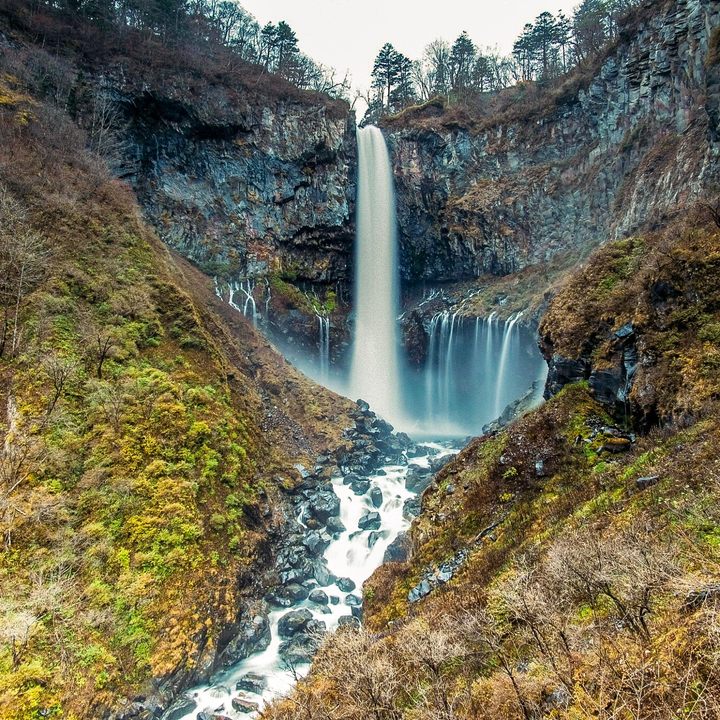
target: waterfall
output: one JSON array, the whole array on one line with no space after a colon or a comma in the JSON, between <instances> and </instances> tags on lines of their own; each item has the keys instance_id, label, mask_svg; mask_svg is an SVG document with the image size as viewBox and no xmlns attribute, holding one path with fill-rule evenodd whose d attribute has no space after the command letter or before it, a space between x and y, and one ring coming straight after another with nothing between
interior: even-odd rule
<instances>
[{"instance_id":1,"label":"waterfall","mask_svg":"<svg viewBox=\"0 0 720 720\"><path fill-rule=\"evenodd\" d=\"M229 295L228 304L242 314L251 319L253 326L257 327L259 316L254 296L255 286L255 282L249 279L244 281L237 281L229 283L228 288ZM245 299L240 301L243 304L239 304L234 300L239 292Z\"/></svg>"},{"instance_id":2,"label":"waterfall","mask_svg":"<svg viewBox=\"0 0 720 720\"><path fill-rule=\"evenodd\" d=\"M416 387L406 386L413 415L422 420L410 429L418 435L430 437L471 435L480 432L483 426L500 416L508 403L521 396L542 373L545 365L535 347L531 330L521 324L522 313L513 315L505 322L494 312L486 318L465 318L457 307L436 313L427 324L428 340L426 362L415 382Z\"/></svg>"},{"instance_id":3,"label":"waterfall","mask_svg":"<svg viewBox=\"0 0 720 720\"><path fill-rule=\"evenodd\" d=\"M321 381L327 381L329 374L329 355L330 333L330 318L317 314L319 333L319 368Z\"/></svg>"},{"instance_id":4,"label":"waterfall","mask_svg":"<svg viewBox=\"0 0 720 720\"><path fill-rule=\"evenodd\" d=\"M506 378L508 374L508 364L511 344L514 334L513 332L520 317L521 319L523 312L511 315L506 325L503 336L499 364L497 372L497 381L495 391L494 415L498 418L503 411L505 400L508 396L506 385Z\"/></svg>"},{"instance_id":5,"label":"waterfall","mask_svg":"<svg viewBox=\"0 0 720 720\"><path fill-rule=\"evenodd\" d=\"M355 324L350 386L353 395L369 402L375 411L386 417L395 418L402 415L402 399L400 389L399 348L397 321L399 301L395 201L392 174L388 152L381 131L375 127L366 127L357 130L358 154L357 232L355 252Z\"/></svg>"}]
</instances>

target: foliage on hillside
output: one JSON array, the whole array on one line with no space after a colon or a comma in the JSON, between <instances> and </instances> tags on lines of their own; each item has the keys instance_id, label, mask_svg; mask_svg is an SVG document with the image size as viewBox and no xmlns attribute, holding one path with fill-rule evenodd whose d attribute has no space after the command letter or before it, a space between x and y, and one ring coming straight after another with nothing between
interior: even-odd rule
<instances>
[{"instance_id":1,"label":"foliage on hillside","mask_svg":"<svg viewBox=\"0 0 720 720\"><path fill-rule=\"evenodd\" d=\"M571 358L588 358L594 367L601 368L615 361L614 332L630 322L640 338L641 362L636 375L630 400L647 416L689 422L707 411L707 405L718 401L720 373L720 309L717 283L720 276L720 232L709 216L709 207L700 207L688 213L686 221L674 223L661 232L611 243L599 250L590 262L573 274L561 288L541 324L540 333L553 352Z\"/></svg>"},{"instance_id":2,"label":"foliage on hillside","mask_svg":"<svg viewBox=\"0 0 720 720\"><path fill-rule=\"evenodd\" d=\"M365 586L365 630L346 629L325 645L308 680L269 713L270 718L356 719L505 718L621 719L716 718L720 712L719 544L720 458L720 369L714 361L720 342L713 332L719 318L717 264L720 235L716 230L692 217L685 227L673 227L660 237L620 241L603 248L570 280L551 305L543 326L567 352L591 337L594 347L627 319L637 323L638 342L653 361L654 395L637 398L672 409L692 398L693 410L637 439L622 433L583 383L566 387L561 393L499 434L478 438L438 474L423 498L423 513L412 527L413 553L408 563L386 563ZM407 594L425 578L432 589L423 600L410 602ZM676 291L657 304L657 282L669 282Z\"/></svg>"},{"instance_id":3,"label":"foliage on hillside","mask_svg":"<svg viewBox=\"0 0 720 720\"><path fill-rule=\"evenodd\" d=\"M340 438L342 402L314 388L271 351L242 318L224 308L209 309L213 296L208 280L188 266L173 260L143 223L129 189L108 175L101 162L85 151L87 137L55 105L44 105L15 77L0 78L0 319L3 339L0 360L0 715L4 720L99 717L104 709L147 688L148 679L191 670L203 646L213 648L225 623L235 621L245 596L257 595L276 495L274 475Z\"/></svg>"},{"instance_id":4,"label":"foliage on hillside","mask_svg":"<svg viewBox=\"0 0 720 720\"><path fill-rule=\"evenodd\" d=\"M0 30L6 37L32 56L27 63L29 69L42 77L38 92L61 96L47 97L72 112L79 97L73 97L73 79L80 88L87 73L112 76L140 91L161 87L168 93L173 87L185 101L207 95L211 98L224 95L226 105L241 108L253 103L260 104L278 99L313 107L323 106L335 117L346 117L348 104L321 92L300 89L284 78L244 59L220 44L209 44L192 37L182 38L170 43L155 34L131 27L119 27L89 20L85 16L59 11L46 3L30 6L21 0L0 0Z\"/></svg>"},{"instance_id":5,"label":"foliage on hillside","mask_svg":"<svg viewBox=\"0 0 720 720\"><path fill-rule=\"evenodd\" d=\"M547 54L539 53L545 60L530 57L533 53L521 48L515 62L492 55L478 57L484 67L496 68L489 74L506 78L502 81L488 84L487 88L469 88L422 93L418 101L405 103L403 108L379 118L377 123L389 130L413 129L451 131L461 127L475 134L503 125L547 118L576 102L579 92L587 88L597 76L604 62L624 43L633 38L648 19L669 9L671 5L668 1L636 4L632 2L608 3L586 0L576 9L583 15L578 30L585 38L574 43L575 50L573 62L554 63L554 68L547 68ZM549 13L543 13L535 22L539 25ZM532 33L534 28L529 24L524 31ZM498 67L504 64L513 69ZM558 20L565 21L561 13ZM599 18L609 12L603 20ZM588 29L595 31L587 34Z\"/></svg>"}]
</instances>

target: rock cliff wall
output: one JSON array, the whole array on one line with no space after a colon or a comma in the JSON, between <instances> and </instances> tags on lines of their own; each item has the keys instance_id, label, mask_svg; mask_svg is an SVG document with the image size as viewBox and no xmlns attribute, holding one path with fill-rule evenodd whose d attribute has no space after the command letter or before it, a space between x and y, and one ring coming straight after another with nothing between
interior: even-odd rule
<instances>
[{"instance_id":1,"label":"rock cliff wall","mask_svg":"<svg viewBox=\"0 0 720 720\"><path fill-rule=\"evenodd\" d=\"M133 183L148 218L168 244L212 274L234 277L259 276L281 270L300 280L325 283L346 279L352 250L355 185L354 120L342 103L290 101L281 98L237 99L224 87L209 88L202 98L192 98L178 88L119 90L114 98L127 120L122 173Z\"/></svg>"},{"instance_id":2,"label":"rock cliff wall","mask_svg":"<svg viewBox=\"0 0 720 720\"><path fill-rule=\"evenodd\" d=\"M519 94L517 104L502 119L479 118L473 129L444 120L435 106L385 124L396 173L403 277L406 281L459 280L490 273L504 275L568 252L575 253L609 238L624 236L661 219L664 215L703 193L717 178L719 77L716 52L720 7L710 0L682 0L670 3L646 3L628 25L618 45L608 53L597 72L568 79L565 87L525 100Z\"/></svg>"}]
</instances>

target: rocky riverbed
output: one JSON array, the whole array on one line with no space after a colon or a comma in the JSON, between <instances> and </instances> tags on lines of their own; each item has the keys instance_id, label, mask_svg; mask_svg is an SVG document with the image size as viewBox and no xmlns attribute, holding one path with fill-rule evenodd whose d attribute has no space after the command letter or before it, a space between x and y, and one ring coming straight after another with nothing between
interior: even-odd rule
<instances>
[{"instance_id":1,"label":"rocky riverbed","mask_svg":"<svg viewBox=\"0 0 720 720\"><path fill-rule=\"evenodd\" d=\"M404 433L395 433L392 426L374 414L362 400L353 414L355 425L344 432L347 443L332 453L319 456L312 470L300 465L296 466L302 480L288 492L288 522L276 556L277 583L270 588L256 612L225 652L224 668L206 684L184 693L162 716L163 720L238 720L255 715L265 703L290 690L297 677L304 674L324 634L343 624L362 622L362 584L384 560L401 558L408 551L404 532L420 508L420 493L428 486L433 475L458 449L452 442L417 444Z\"/></svg>"}]
</instances>

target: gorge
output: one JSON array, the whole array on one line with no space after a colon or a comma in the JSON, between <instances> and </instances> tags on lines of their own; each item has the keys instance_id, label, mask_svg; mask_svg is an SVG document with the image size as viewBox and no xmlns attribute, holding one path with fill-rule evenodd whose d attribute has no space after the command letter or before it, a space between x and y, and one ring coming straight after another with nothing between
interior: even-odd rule
<instances>
[{"instance_id":1,"label":"gorge","mask_svg":"<svg viewBox=\"0 0 720 720\"><path fill-rule=\"evenodd\" d=\"M0 0L0 640L0 720L243 720L485 720L714 718L719 716L720 440L720 135L720 4L712 0L642 0L603 20L608 37L551 76L516 65L519 80L504 87L470 87L410 98L384 88L361 128L349 104L324 86L308 90L296 66L218 39L219 3L183 4L169 24L131 3ZM586 41L582 12L615 5L586 0L570 21L576 48ZM256 32L259 44L289 31L274 24Z\"/></svg>"}]
</instances>

